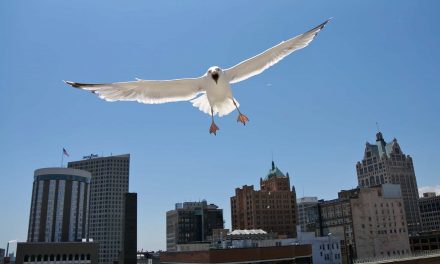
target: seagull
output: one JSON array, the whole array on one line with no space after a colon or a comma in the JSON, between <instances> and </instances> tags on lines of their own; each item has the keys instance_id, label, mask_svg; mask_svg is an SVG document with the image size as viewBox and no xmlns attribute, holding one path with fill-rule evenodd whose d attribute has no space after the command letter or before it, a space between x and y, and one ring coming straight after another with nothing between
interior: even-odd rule
<instances>
[{"instance_id":1,"label":"seagull","mask_svg":"<svg viewBox=\"0 0 440 264\"><path fill-rule=\"evenodd\" d=\"M231 84L238 83L261 73L295 51L306 47L315 37L318 33L331 20L329 19L312 29L304 33L282 42L253 57L245 60L228 69L223 69L217 66L211 66L203 76L196 78L191 78L167 80L148 80L138 79L128 82L102 83L81 83L70 81L63 81L67 84L73 87L90 91L106 101L135 101L146 104L159 104L171 102L186 101L190 101L194 107L211 116L211 125L208 133L216 135L219 128L214 121L214 115L221 117L227 115L236 109L238 112L237 122L241 122L244 126L250 119L240 111L239 104L232 94L231 88Z\"/></svg>"}]
</instances>

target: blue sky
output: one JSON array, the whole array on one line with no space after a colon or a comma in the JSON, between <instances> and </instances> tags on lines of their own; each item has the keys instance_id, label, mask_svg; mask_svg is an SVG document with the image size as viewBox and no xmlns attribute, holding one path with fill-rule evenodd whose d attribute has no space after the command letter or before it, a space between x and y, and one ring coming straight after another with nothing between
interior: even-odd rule
<instances>
[{"instance_id":1,"label":"blue sky","mask_svg":"<svg viewBox=\"0 0 440 264\"><path fill-rule=\"evenodd\" d=\"M387 141L397 138L404 152L413 157L419 187L439 185L440 107L440 58L439 1L433 1L175 1L42 1L1 1L0 6L0 93L0 174L2 178L0 189L3 215L0 219L0 247L5 247L8 240L26 240L33 172L37 168L59 166L63 146L72 154L69 160L76 160L87 154L131 154L130 191L138 192L138 247L151 250L165 249L165 214L176 202L206 200L223 208L226 227L230 229L230 211L229 198L236 188L246 184L258 186L260 177L264 177L270 166L272 152L279 169L290 174L299 198L303 195L329 199L335 198L339 190L357 186L355 163L362 158L366 141L374 142L377 121ZM216 120L220 130L216 137L209 134L210 117L185 102L159 105L144 105L132 102L108 103L87 92L70 88L60 81L65 79L83 82L110 82L131 80L135 77L146 79L168 79L201 76L212 64L227 68L280 42L312 28L330 17L335 17L308 47L293 54L260 75L233 86L233 92L251 123L244 127L236 122L236 113Z\"/></svg>"}]
</instances>

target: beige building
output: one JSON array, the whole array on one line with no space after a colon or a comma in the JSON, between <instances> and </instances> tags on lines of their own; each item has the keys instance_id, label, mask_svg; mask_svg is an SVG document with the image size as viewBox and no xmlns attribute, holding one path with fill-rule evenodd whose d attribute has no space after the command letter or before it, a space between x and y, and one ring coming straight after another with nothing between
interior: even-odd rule
<instances>
[{"instance_id":1,"label":"beige building","mask_svg":"<svg viewBox=\"0 0 440 264\"><path fill-rule=\"evenodd\" d=\"M341 252L343 256L343 263L349 263L351 259L360 259L385 256L398 256L404 254L410 253L410 248L404 207L400 187L399 185L391 184L385 184L367 188L359 188L338 192L338 199L327 201L321 201L319 204L320 216L320 236L326 236L333 235L341 238Z\"/></svg>"},{"instance_id":2,"label":"beige building","mask_svg":"<svg viewBox=\"0 0 440 264\"><path fill-rule=\"evenodd\" d=\"M405 209L409 234L414 235L421 231L421 221L418 202L419 195L412 157L404 154L395 138L389 143L385 142L382 133L378 132L376 135L376 144L366 143L363 160L358 162L356 166L358 182L358 186L363 187L368 187L386 183L397 184L401 186L402 197Z\"/></svg>"},{"instance_id":3,"label":"beige building","mask_svg":"<svg viewBox=\"0 0 440 264\"><path fill-rule=\"evenodd\" d=\"M404 207L399 185L391 184L382 184L384 185L367 188L361 188L357 197L353 197L350 201L353 221L353 230L355 241L357 257L359 259L374 257L393 256L398 256L410 253L409 237L408 235Z\"/></svg>"}]
</instances>

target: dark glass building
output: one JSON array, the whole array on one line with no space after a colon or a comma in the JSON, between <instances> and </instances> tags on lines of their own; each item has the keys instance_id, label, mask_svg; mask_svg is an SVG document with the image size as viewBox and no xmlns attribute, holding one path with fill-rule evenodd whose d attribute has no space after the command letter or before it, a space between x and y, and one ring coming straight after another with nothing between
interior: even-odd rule
<instances>
[{"instance_id":1,"label":"dark glass building","mask_svg":"<svg viewBox=\"0 0 440 264\"><path fill-rule=\"evenodd\" d=\"M123 233L123 245L122 264L137 264L137 193L126 193L124 202L125 206L124 214Z\"/></svg>"},{"instance_id":2,"label":"dark glass building","mask_svg":"<svg viewBox=\"0 0 440 264\"><path fill-rule=\"evenodd\" d=\"M167 221L166 232L167 230L167 251L177 251L177 244L182 244L207 241L207 237L212 235L212 229L223 229L224 225L223 216L223 210L217 208L219 207L213 204L209 204L204 200L201 202L184 202L183 204L179 203L175 205L175 209L166 213Z\"/></svg>"}]
</instances>

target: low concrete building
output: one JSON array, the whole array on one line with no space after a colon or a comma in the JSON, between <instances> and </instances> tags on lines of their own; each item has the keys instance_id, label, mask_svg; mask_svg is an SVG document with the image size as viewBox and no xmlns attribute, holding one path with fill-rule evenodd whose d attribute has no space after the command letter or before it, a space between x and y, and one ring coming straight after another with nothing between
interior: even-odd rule
<instances>
[{"instance_id":1,"label":"low concrete building","mask_svg":"<svg viewBox=\"0 0 440 264\"><path fill-rule=\"evenodd\" d=\"M410 241L411 251L414 252L438 250L440 249L440 231L433 231L429 232L424 232L420 233L415 236L410 236Z\"/></svg>"},{"instance_id":2,"label":"low concrete building","mask_svg":"<svg viewBox=\"0 0 440 264\"><path fill-rule=\"evenodd\" d=\"M52 263L75 264L98 264L98 243L94 242L64 242L60 243L52 242L35 242L33 243L17 243L17 249L16 264L30 264L43 263L48 264Z\"/></svg>"},{"instance_id":3,"label":"low concrete building","mask_svg":"<svg viewBox=\"0 0 440 264\"><path fill-rule=\"evenodd\" d=\"M422 226L423 232L440 231L440 195L436 195L433 191L429 193L424 193L422 198L419 199L420 217L421 215Z\"/></svg>"}]
</instances>

